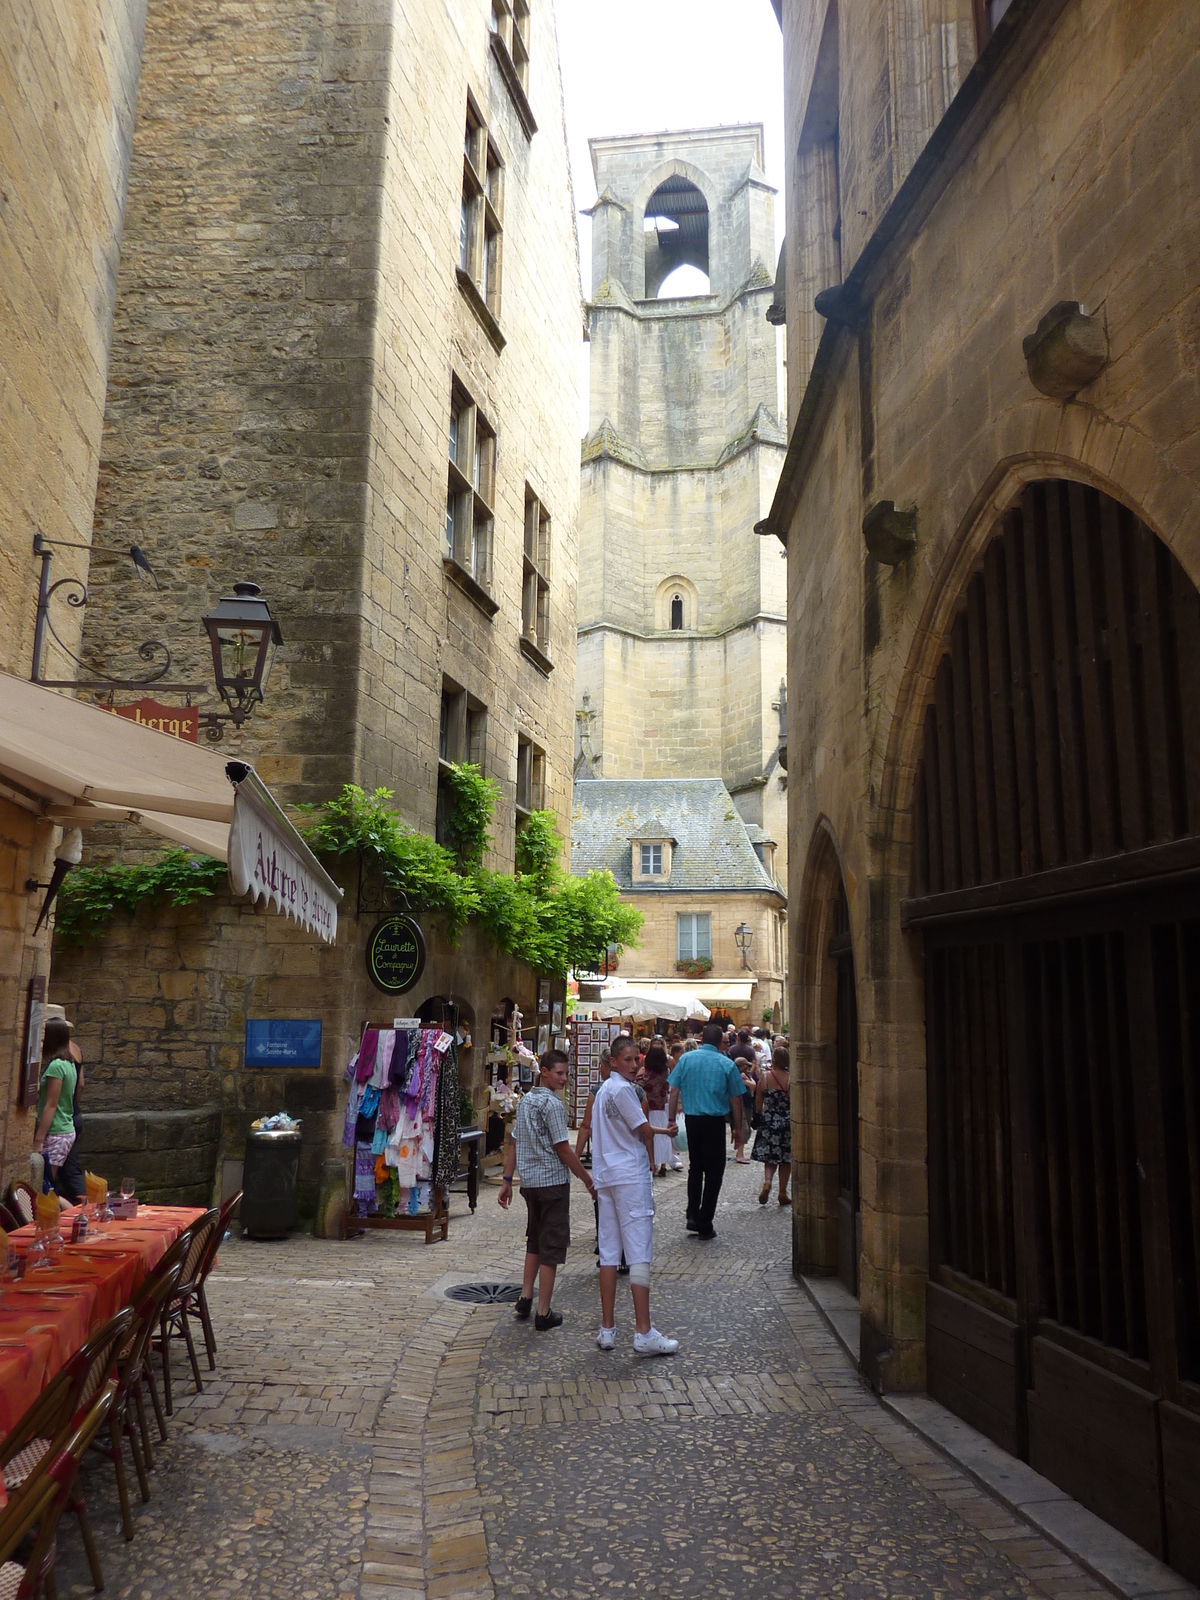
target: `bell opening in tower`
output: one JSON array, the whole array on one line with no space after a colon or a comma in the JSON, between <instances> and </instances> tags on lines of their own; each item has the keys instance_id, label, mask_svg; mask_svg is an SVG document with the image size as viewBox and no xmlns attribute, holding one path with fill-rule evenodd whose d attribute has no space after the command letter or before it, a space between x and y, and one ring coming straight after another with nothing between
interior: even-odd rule
<instances>
[{"instance_id":1,"label":"bell opening in tower","mask_svg":"<svg viewBox=\"0 0 1200 1600\"><path fill-rule=\"evenodd\" d=\"M647 202L644 221L645 241L645 282L647 298L689 297L709 294L709 215L707 202L698 188L688 179L676 174L660 184Z\"/></svg>"}]
</instances>

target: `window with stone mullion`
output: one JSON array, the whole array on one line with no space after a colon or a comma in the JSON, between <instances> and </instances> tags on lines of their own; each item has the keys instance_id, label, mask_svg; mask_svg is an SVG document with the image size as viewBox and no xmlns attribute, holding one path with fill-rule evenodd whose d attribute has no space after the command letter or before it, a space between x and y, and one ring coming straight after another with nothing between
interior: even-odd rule
<instances>
[{"instance_id":1,"label":"window with stone mullion","mask_svg":"<svg viewBox=\"0 0 1200 1600\"><path fill-rule=\"evenodd\" d=\"M551 529L550 518L533 490L527 484L526 490L523 556L522 609L522 634L544 654L548 654L550 601L549 562Z\"/></svg>"},{"instance_id":2,"label":"window with stone mullion","mask_svg":"<svg viewBox=\"0 0 1200 1600\"><path fill-rule=\"evenodd\" d=\"M495 455L495 435L467 393L456 381L452 391L445 535L446 555L486 590L490 590L492 573L492 544Z\"/></svg>"}]
</instances>

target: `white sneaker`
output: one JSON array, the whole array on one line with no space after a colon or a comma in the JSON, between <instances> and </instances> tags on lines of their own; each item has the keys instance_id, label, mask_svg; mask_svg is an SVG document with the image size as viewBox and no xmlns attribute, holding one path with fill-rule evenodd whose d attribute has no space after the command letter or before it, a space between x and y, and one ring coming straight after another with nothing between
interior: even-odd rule
<instances>
[{"instance_id":1,"label":"white sneaker","mask_svg":"<svg viewBox=\"0 0 1200 1600\"><path fill-rule=\"evenodd\" d=\"M609 1328L601 1327L598 1333L596 1342L599 1348L604 1351L610 1351L616 1348L616 1327Z\"/></svg>"},{"instance_id":2,"label":"white sneaker","mask_svg":"<svg viewBox=\"0 0 1200 1600\"><path fill-rule=\"evenodd\" d=\"M638 1356L674 1355L679 1348L678 1340L664 1336L653 1326L647 1334L636 1333L634 1339L634 1353Z\"/></svg>"}]
</instances>

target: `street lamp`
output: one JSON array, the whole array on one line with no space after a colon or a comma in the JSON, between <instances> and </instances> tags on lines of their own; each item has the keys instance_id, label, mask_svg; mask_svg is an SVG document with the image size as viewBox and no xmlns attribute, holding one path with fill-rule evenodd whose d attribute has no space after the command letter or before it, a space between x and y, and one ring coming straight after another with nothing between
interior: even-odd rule
<instances>
[{"instance_id":1,"label":"street lamp","mask_svg":"<svg viewBox=\"0 0 1200 1600\"><path fill-rule=\"evenodd\" d=\"M743 920L734 931L735 942L741 954L743 969L750 970L749 966L748 955L753 944L754 932L747 923Z\"/></svg>"},{"instance_id":2,"label":"street lamp","mask_svg":"<svg viewBox=\"0 0 1200 1600\"><path fill-rule=\"evenodd\" d=\"M257 584L249 582L234 583L234 595L222 597L213 612L201 619L210 639L217 690L229 710L229 719L239 728L255 706L263 700L262 686L269 675L275 648L283 641L279 625L273 618Z\"/></svg>"}]
</instances>

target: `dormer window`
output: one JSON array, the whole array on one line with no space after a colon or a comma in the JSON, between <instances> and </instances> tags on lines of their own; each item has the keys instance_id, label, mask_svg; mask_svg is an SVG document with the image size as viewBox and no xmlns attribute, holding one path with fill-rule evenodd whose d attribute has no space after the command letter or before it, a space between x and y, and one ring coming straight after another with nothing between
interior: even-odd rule
<instances>
[{"instance_id":1,"label":"dormer window","mask_svg":"<svg viewBox=\"0 0 1200 1600\"><path fill-rule=\"evenodd\" d=\"M630 840L631 850L630 864L632 883L636 885L661 886L670 878L672 867L672 850L675 842L666 831L659 819L653 820Z\"/></svg>"}]
</instances>

